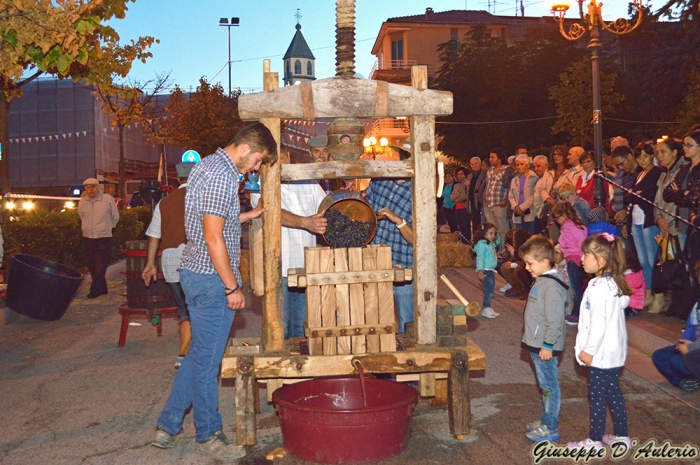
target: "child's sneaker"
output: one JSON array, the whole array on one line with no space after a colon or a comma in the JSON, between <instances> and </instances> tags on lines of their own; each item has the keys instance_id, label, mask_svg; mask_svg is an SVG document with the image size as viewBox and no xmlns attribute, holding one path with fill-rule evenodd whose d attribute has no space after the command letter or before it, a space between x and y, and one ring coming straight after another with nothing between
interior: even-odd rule
<instances>
[{"instance_id":1,"label":"child's sneaker","mask_svg":"<svg viewBox=\"0 0 700 465\"><path fill-rule=\"evenodd\" d=\"M508 283L507 284L499 289L500 291L500 292L504 293L509 290L512 289L512 285Z\"/></svg>"},{"instance_id":2,"label":"child's sneaker","mask_svg":"<svg viewBox=\"0 0 700 465\"><path fill-rule=\"evenodd\" d=\"M535 421L526 425L526 430L527 432L531 432L543 425L542 424L538 419L537 421Z\"/></svg>"},{"instance_id":3,"label":"child's sneaker","mask_svg":"<svg viewBox=\"0 0 700 465\"><path fill-rule=\"evenodd\" d=\"M578 325L579 321L579 316L571 315L569 315L565 320L567 325L574 325L572 326Z\"/></svg>"},{"instance_id":4,"label":"child's sneaker","mask_svg":"<svg viewBox=\"0 0 700 465\"><path fill-rule=\"evenodd\" d=\"M681 391L688 392L693 392L699 389L700 389L700 384L696 379L692 378L688 378L684 379L679 383L679 387Z\"/></svg>"},{"instance_id":5,"label":"child's sneaker","mask_svg":"<svg viewBox=\"0 0 700 465\"><path fill-rule=\"evenodd\" d=\"M627 450L631 450L632 446L632 442L630 437L624 436L616 436L611 434L607 434L602 437L602 442L607 445L611 445L615 443L622 442L627 446Z\"/></svg>"},{"instance_id":6,"label":"child's sneaker","mask_svg":"<svg viewBox=\"0 0 700 465\"><path fill-rule=\"evenodd\" d=\"M587 451L593 450L598 451L604 448L603 442L599 441L594 441L589 438L585 439L587 440L576 442L570 442L566 445L569 450L578 449L583 449Z\"/></svg>"},{"instance_id":7,"label":"child's sneaker","mask_svg":"<svg viewBox=\"0 0 700 465\"><path fill-rule=\"evenodd\" d=\"M499 317L499 313L495 312L491 307L484 307L481 314L484 317L492 319L497 317L498 315Z\"/></svg>"},{"instance_id":8,"label":"child's sneaker","mask_svg":"<svg viewBox=\"0 0 700 465\"><path fill-rule=\"evenodd\" d=\"M551 441L555 441L559 440L560 436L557 430L549 430L546 425L540 425L539 427L526 434L527 439L531 440L533 442Z\"/></svg>"}]
</instances>

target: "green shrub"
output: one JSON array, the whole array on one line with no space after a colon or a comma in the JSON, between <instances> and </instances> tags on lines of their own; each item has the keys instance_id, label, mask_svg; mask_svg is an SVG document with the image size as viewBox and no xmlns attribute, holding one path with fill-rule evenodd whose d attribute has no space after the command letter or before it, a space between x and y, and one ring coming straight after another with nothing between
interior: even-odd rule
<instances>
[{"instance_id":1,"label":"green shrub","mask_svg":"<svg viewBox=\"0 0 700 465\"><path fill-rule=\"evenodd\" d=\"M3 269L7 269L11 253L20 253L33 255L62 264L78 270L84 269L85 261L82 246L82 235L81 222L77 211L51 212L44 210L37 210L30 213L24 214L3 225L4 249ZM139 239L144 233L146 226L140 219L148 217L150 222L150 209L147 214L137 209L119 211L120 219L113 233L112 248L110 262L115 262L124 257L125 241Z\"/></svg>"}]
</instances>

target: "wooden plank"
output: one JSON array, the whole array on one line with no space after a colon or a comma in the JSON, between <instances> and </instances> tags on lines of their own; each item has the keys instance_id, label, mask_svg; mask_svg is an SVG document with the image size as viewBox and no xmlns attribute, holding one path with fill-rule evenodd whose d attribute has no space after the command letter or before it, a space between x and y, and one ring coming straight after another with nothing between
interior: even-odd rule
<instances>
[{"instance_id":1,"label":"wooden plank","mask_svg":"<svg viewBox=\"0 0 700 465\"><path fill-rule=\"evenodd\" d=\"M291 181L321 179L345 179L368 178L412 178L414 174L413 166L410 160L398 161L355 160L357 161L334 161L318 163L289 164L281 166L281 181Z\"/></svg>"},{"instance_id":2,"label":"wooden plank","mask_svg":"<svg viewBox=\"0 0 700 465\"><path fill-rule=\"evenodd\" d=\"M321 311L321 286L309 286L306 291L307 307L307 324L311 327L318 327L322 326ZM305 248L305 267L308 272L320 272L320 248ZM323 354L323 347L321 338L311 338L307 341L310 355L319 355Z\"/></svg>"},{"instance_id":3,"label":"wooden plank","mask_svg":"<svg viewBox=\"0 0 700 465\"><path fill-rule=\"evenodd\" d=\"M266 380L266 395L268 403L273 402L272 396L275 391L283 386L283 378L270 378Z\"/></svg>"},{"instance_id":4,"label":"wooden plank","mask_svg":"<svg viewBox=\"0 0 700 465\"><path fill-rule=\"evenodd\" d=\"M450 433L456 436L461 436L469 434L471 419L470 404L469 381L468 377L469 361L467 354L462 350L455 350L452 355L450 371L448 381L448 413L449 417Z\"/></svg>"},{"instance_id":5,"label":"wooden plank","mask_svg":"<svg viewBox=\"0 0 700 465\"><path fill-rule=\"evenodd\" d=\"M254 445L256 442L256 421L254 383L255 385L254 370L254 360L253 356L239 356L237 362L238 366L235 385L236 421L236 432L238 445Z\"/></svg>"},{"instance_id":6,"label":"wooden plank","mask_svg":"<svg viewBox=\"0 0 700 465\"><path fill-rule=\"evenodd\" d=\"M364 295L365 321L367 325L375 325L379 323L378 290L378 286L376 282L363 283ZM369 246L362 249L363 257L363 270L372 270L376 269L376 256L377 248ZM378 335L366 335L367 343L367 353L373 353L380 352L380 344Z\"/></svg>"},{"instance_id":7,"label":"wooden plank","mask_svg":"<svg viewBox=\"0 0 700 465\"><path fill-rule=\"evenodd\" d=\"M364 299L363 284L349 284L350 300L350 321L352 325L361 326L365 324ZM350 271L357 271L362 270L362 248L348 248L348 266ZM352 352L356 354L366 353L366 340L365 336L354 336L352 339Z\"/></svg>"},{"instance_id":8,"label":"wooden plank","mask_svg":"<svg viewBox=\"0 0 700 465\"><path fill-rule=\"evenodd\" d=\"M322 327L334 327L337 325L336 314L336 307L335 286L331 285L321 285L321 303ZM334 270L334 251L328 248L320 249L320 272L325 273L330 272ZM337 354L337 337L323 337L323 354L328 355L333 355Z\"/></svg>"},{"instance_id":9,"label":"wooden plank","mask_svg":"<svg viewBox=\"0 0 700 465\"><path fill-rule=\"evenodd\" d=\"M378 311L379 323L382 325L395 324L396 322L394 307L393 282L379 282L377 286L378 292ZM386 246L382 246L377 249L377 268L381 270L392 267L391 247ZM396 351L396 338L394 334L380 334L380 348L381 352L392 352ZM389 274L381 272L376 274L380 275Z\"/></svg>"},{"instance_id":10,"label":"wooden plank","mask_svg":"<svg viewBox=\"0 0 700 465\"><path fill-rule=\"evenodd\" d=\"M365 335L380 335L380 337L388 335L392 336L392 340L395 340L395 334L398 327L397 323L386 323L388 324L368 325L360 325L358 326L350 325L331 327L305 328L305 334L309 337L337 337Z\"/></svg>"},{"instance_id":11,"label":"wooden plank","mask_svg":"<svg viewBox=\"0 0 700 465\"><path fill-rule=\"evenodd\" d=\"M422 397L433 397L435 394L435 386L436 382L435 373L420 373L419 378L418 388L419 392Z\"/></svg>"},{"instance_id":12,"label":"wooden plank","mask_svg":"<svg viewBox=\"0 0 700 465\"><path fill-rule=\"evenodd\" d=\"M262 296L264 292L264 274L263 241L263 222L261 218L256 218L251 221L249 229L249 246L250 250L249 259L249 269L250 289L255 296Z\"/></svg>"},{"instance_id":13,"label":"wooden plank","mask_svg":"<svg viewBox=\"0 0 700 465\"><path fill-rule=\"evenodd\" d=\"M303 285L334 285L373 282L396 282L395 269L379 269L373 270L348 272L348 270L325 273L301 273L296 276L297 287L303 287Z\"/></svg>"},{"instance_id":14,"label":"wooden plank","mask_svg":"<svg viewBox=\"0 0 700 465\"><path fill-rule=\"evenodd\" d=\"M436 379L435 384L435 395L430 402L432 406L440 406L448 404L448 383L447 379Z\"/></svg>"},{"instance_id":15,"label":"wooden plank","mask_svg":"<svg viewBox=\"0 0 700 465\"><path fill-rule=\"evenodd\" d=\"M358 79L330 78L315 81L310 84L313 97L313 115L318 118L355 117L387 117L425 115L448 115L452 113L453 107L452 93L446 91L430 90L419 91L410 87L389 83L380 85L387 88L386 97L380 95L380 100L386 98L386 104L377 105L378 81ZM305 115L301 86L288 86L274 91L241 95L238 100L239 114L242 120L253 120L268 117L304 119ZM311 113L307 109L306 116Z\"/></svg>"},{"instance_id":16,"label":"wooden plank","mask_svg":"<svg viewBox=\"0 0 700 465\"><path fill-rule=\"evenodd\" d=\"M263 247L264 253L263 261L264 289L262 297L263 319L263 345L265 350L282 350L284 343L284 317L283 300L281 284L281 212L280 163L275 163L271 165L263 164L260 170L261 186L261 200L268 209L262 216ZM280 117L267 117L260 120L271 132L277 142L278 152L280 140ZM263 75L265 93L272 93L279 85L278 74L268 72Z\"/></svg>"},{"instance_id":17,"label":"wooden plank","mask_svg":"<svg viewBox=\"0 0 700 465\"><path fill-rule=\"evenodd\" d=\"M337 326L346 326L350 325L350 305L349 284L337 284L335 289L336 295ZM348 269L347 248L338 248L334 250L335 258L335 271L342 273L347 273ZM350 336L342 336L337 339L338 354L348 354L352 353L351 348L351 340Z\"/></svg>"}]
</instances>

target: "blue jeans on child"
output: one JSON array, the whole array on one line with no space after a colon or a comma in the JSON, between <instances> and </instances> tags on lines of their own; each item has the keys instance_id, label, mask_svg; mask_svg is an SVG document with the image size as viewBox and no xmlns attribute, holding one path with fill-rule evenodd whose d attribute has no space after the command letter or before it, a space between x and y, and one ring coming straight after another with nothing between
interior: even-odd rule
<instances>
[{"instance_id":1,"label":"blue jeans on child","mask_svg":"<svg viewBox=\"0 0 700 465\"><path fill-rule=\"evenodd\" d=\"M307 315L306 300L306 295L303 289L297 288L288 288L288 277L283 277L282 285L284 305L284 339L288 339L294 337L304 337L304 330L303 326Z\"/></svg>"},{"instance_id":2,"label":"blue jeans on child","mask_svg":"<svg viewBox=\"0 0 700 465\"><path fill-rule=\"evenodd\" d=\"M169 434L176 435L181 429L185 412L192 404L197 443L201 443L218 431L222 429L222 418L218 411L218 376L219 368L234 318L235 312L229 309L225 295L225 286L217 274L200 274L182 268L180 272L181 284L185 293L190 316L193 337L190 352L177 372L168 398L156 424Z\"/></svg>"},{"instance_id":3,"label":"blue jeans on child","mask_svg":"<svg viewBox=\"0 0 700 465\"><path fill-rule=\"evenodd\" d=\"M558 378L558 359L554 357L547 361L543 361L540 357L538 353L532 352L530 354L535 366L538 383L543 393L543 407L540 419L540 422L544 425L551 431L558 431L558 419L561 403L561 393Z\"/></svg>"},{"instance_id":4,"label":"blue jeans on child","mask_svg":"<svg viewBox=\"0 0 700 465\"><path fill-rule=\"evenodd\" d=\"M482 308L490 307L492 298L494 293L495 283L495 272L492 270L484 270L484 276L483 285L484 295L482 304Z\"/></svg>"}]
</instances>

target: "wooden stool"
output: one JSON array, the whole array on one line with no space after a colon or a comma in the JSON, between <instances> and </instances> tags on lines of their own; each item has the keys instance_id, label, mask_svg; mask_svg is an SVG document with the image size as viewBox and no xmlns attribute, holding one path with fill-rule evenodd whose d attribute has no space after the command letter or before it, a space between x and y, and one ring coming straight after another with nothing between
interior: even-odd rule
<instances>
[{"instance_id":1,"label":"wooden stool","mask_svg":"<svg viewBox=\"0 0 700 465\"><path fill-rule=\"evenodd\" d=\"M118 307L119 314L122 316L122 321L118 344L118 347L124 347L131 317L138 318L143 318L148 319L147 309L135 308L130 308L126 302ZM169 307L165 308L155 309L155 313L160 316L159 322L155 325L157 330L157 336L162 336L162 320L167 317L171 317L179 319L178 314L178 307Z\"/></svg>"}]
</instances>

